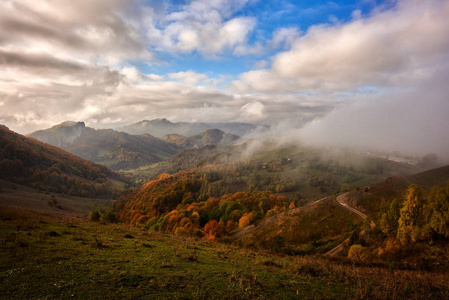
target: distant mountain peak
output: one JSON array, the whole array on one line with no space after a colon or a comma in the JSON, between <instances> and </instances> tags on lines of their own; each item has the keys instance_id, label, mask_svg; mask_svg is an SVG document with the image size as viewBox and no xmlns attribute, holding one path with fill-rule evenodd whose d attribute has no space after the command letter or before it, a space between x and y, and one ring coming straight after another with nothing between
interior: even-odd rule
<instances>
[{"instance_id":1,"label":"distant mountain peak","mask_svg":"<svg viewBox=\"0 0 449 300\"><path fill-rule=\"evenodd\" d=\"M50 128L54 129L62 127L76 127L85 128L86 126L84 122L78 121L79 122L71 121L66 121L59 124L53 126Z\"/></svg>"},{"instance_id":2,"label":"distant mountain peak","mask_svg":"<svg viewBox=\"0 0 449 300\"><path fill-rule=\"evenodd\" d=\"M55 146L60 147L71 144L83 133L86 127L84 122L67 121L56 125L46 130L40 130L27 135L41 141Z\"/></svg>"},{"instance_id":3,"label":"distant mountain peak","mask_svg":"<svg viewBox=\"0 0 449 300\"><path fill-rule=\"evenodd\" d=\"M147 120L143 120L136 123L130 124L132 125L143 126L141 127L156 125L162 126L163 125L173 125L174 123L165 118L156 118L158 119Z\"/></svg>"},{"instance_id":4,"label":"distant mountain peak","mask_svg":"<svg viewBox=\"0 0 449 300\"><path fill-rule=\"evenodd\" d=\"M155 118L157 119L153 119L153 121L157 121L170 122L171 123L168 119L164 118Z\"/></svg>"},{"instance_id":5,"label":"distant mountain peak","mask_svg":"<svg viewBox=\"0 0 449 300\"><path fill-rule=\"evenodd\" d=\"M202 135L213 134L221 134L219 135L225 134L225 132L219 129L213 128L215 129L209 129L202 133Z\"/></svg>"}]
</instances>

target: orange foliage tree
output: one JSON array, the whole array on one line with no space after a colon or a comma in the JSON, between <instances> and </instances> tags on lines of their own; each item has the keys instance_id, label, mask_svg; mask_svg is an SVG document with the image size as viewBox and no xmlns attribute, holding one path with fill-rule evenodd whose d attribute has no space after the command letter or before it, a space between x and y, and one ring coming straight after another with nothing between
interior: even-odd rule
<instances>
[{"instance_id":1,"label":"orange foliage tree","mask_svg":"<svg viewBox=\"0 0 449 300\"><path fill-rule=\"evenodd\" d=\"M223 230L219 223L215 220L210 220L204 227L204 231L208 239L213 240L222 236L223 234Z\"/></svg>"}]
</instances>

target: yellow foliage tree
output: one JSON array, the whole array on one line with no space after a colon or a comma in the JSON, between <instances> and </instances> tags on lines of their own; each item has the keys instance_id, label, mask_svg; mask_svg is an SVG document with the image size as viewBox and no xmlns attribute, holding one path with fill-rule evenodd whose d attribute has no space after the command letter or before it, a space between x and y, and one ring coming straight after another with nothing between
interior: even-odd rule
<instances>
[{"instance_id":1,"label":"yellow foliage tree","mask_svg":"<svg viewBox=\"0 0 449 300\"><path fill-rule=\"evenodd\" d=\"M253 218L253 213L251 212L247 213L245 213L239 220L239 228L242 228L248 226L251 222Z\"/></svg>"},{"instance_id":2,"label":"yellow foliage tree","mask_svg":"<svg viewBox=\"0 0 449 300\"><path fill-rule=\"evenodd\" d=\"M348 258L349 258L354 261L365 261L367 258L367 253L365 247L361 246L363 245L355 244L350 247L348 254Z\"/></svg>"},{"instance_id":3,"label":"yellow foliage tree","mask_svg":"<svg viewBox=\"0 0 449 300\"><path fill-rule=\"evenodd\" d=\"M398 221L398 228L397 237L402 244L406 244L408 242L417 242L420 238L420 229L418 225L421 216L423 204L422 194L421 193L418 185L414 184L409 187L407 191L406 198L400 211L400 217Z\"/></svg>"}]
</instances>

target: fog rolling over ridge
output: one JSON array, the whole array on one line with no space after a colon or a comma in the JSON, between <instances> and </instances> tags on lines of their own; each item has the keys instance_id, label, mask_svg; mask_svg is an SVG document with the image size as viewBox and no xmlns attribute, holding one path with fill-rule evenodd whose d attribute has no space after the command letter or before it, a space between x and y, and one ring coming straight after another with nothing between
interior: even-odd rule
<instances>
[{"instance_id":1,"label":"fog rolling over ridge","mask_svg":"<svg viewBox=\"0 0 449 300\"><path fill-rule=\"evenodd\" d=\"M449 124L449 88L446 81L449 76L447 70L432 80L415 88L404 91L397 91L392 94L376 96L364 101L358 101L353 104L336 109L324 117L310 122L295 133L300 140L308 144L326 146L354 147L364 149L384 151L398 151L404 154L421 156L430 153L436 153L441 161L449 162L449 140L448 136Z\"/></svg>"},{"instance_id":2,"label":"fog rolling over ridge","mask_svg":"<svg viewBox=\"0 0 449 300\"><path fill-rule=\"evenodd\" d=\"M317 5L317 1L207 1L203 0L183 1L87 1L14 0L0 2L0 123L22 134L50 127L68 120L82 120L89 128L124 131L132 135L147 133L161 138L168 134L195 135L210 129L217 129L243 137L255 137L269 128L278 128L274 135L318 145L334 145L393 151L421 155L434 152L442 159L449 158L446 132L448 128L449 28L449 0L324 1Z\"/></svg>"}]
</instances>

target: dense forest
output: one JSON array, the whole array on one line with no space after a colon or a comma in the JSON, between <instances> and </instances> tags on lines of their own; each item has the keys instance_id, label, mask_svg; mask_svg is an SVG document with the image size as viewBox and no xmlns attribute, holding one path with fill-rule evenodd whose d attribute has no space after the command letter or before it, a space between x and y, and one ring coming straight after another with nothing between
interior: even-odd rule
<instances>
[{"instance_id":1,"label":"dense forest","mask_svg":"<svg viewBox=\"0 0 449 300\"><path fill-rule=\"evenodd\" d=\"M276 195L269 191L261 191L253 190L249 192L224 193L218 196L213 196L211 183L219 177L219 173L212 171L199 171L181 172L175 175L163 174L130 194L122 196L115 204L115 209L119 211L122 221L133 224L139 224L149 229L165 231L181 234L201 236L205 235L212 239L228 234L237 228L241 228L259 222L264 218L271 216L279 212L295 207L295 204L286 197Z\"/></svg>"}]
</instances>

